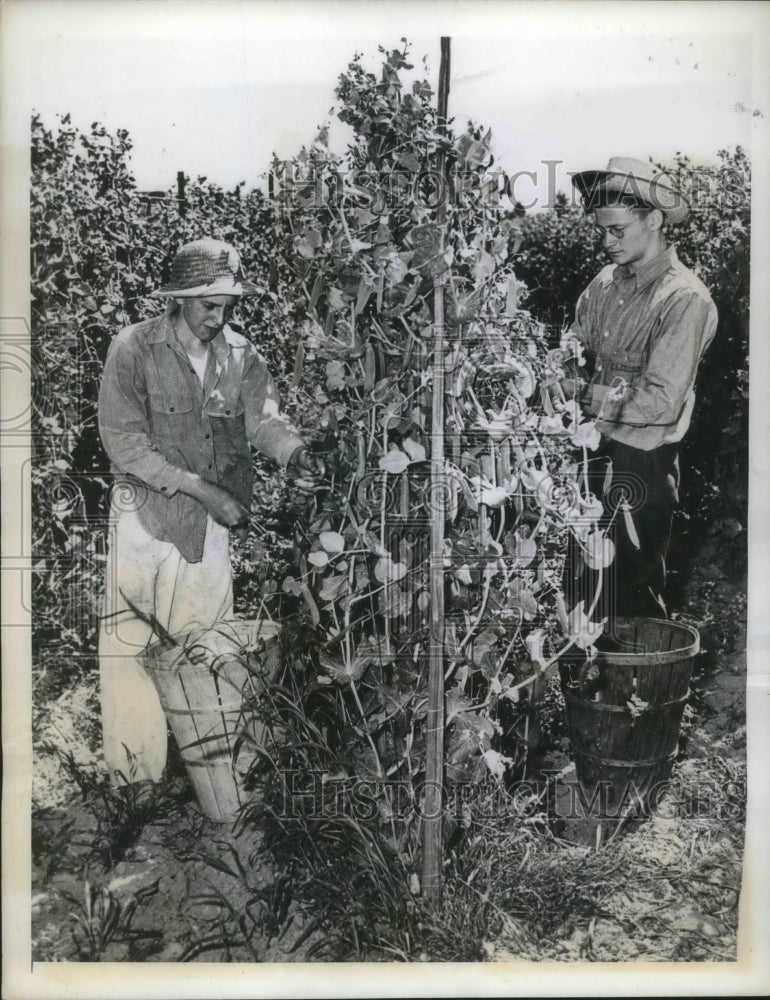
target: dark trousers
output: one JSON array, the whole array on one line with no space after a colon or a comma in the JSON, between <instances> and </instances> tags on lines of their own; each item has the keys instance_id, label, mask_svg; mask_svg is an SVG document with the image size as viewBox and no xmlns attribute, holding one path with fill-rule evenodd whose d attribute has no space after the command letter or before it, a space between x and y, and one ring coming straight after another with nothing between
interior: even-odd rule
<instances>
[{"instance_id":1,"label":"dark trousers","mask_svg":"<svg viewBox=\"0 0 770 1000\"><path fill-rule=\"evenodd\" d=\"M601 446L590 460L589 488L604 504L604 515L600 522L601 529L609 527L609 536L615 544L615 560L602 573L602 592L593 619L607 618L610 634L612 621L615 617L667 617L665 602L666 558L673 513L678 501L679 471L677 445L665 445L650 451L643 451L603 437ZM598 573L587 566L577 546L572 544L565 573L565 593L569 608L584 599L586 611L591 606L598 582ZM629 503L629 519L625 517L619 505L624 497ZM638 549L631 532L637 536ZM608 474L609 462L613 470Z\"/></svg>"}]
</instances>

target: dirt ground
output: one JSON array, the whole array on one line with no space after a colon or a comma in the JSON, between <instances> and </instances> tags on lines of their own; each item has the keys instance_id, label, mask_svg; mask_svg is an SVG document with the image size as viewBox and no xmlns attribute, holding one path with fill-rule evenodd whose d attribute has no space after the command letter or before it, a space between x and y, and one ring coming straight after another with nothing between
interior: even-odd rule
<instances>
[{"instance_id":1,"label":"dirt ground","mask_svg":"<svg viewBox=\"0 0 770 1000\"><path fill-rule=\"evenodd\" d=\"M736 956L745 802L745 604L743 584L706 559L688 586L680 618L700 627L703 651L697 659L691 695L692 719L685 725L671 790L651 818L636 824L601 848L564 841L555 853L552 841L516 860L519 891L541 902L530 910L514 905L503 916L501 932L480 943L482 957L491 962L518 959L561 961L732 961ZM34 961L303 961L322 930L287 895L282 880L263 859L253 866L248 859L259 845L253 834L235 835L227 824L212 823L201 815L181 770L164 792L161 807L144 815L135 842L124 850L113 843L120 820L109 816L97 792L100 768L95 680L85 676L77 686L35 710L36 769L33 788L32 944ZM77 790L71 772L45 746L71 751L80 768L85 798ZM567 756L556 754L548 763L568 764Z\"/></svg>"}]
</instances>

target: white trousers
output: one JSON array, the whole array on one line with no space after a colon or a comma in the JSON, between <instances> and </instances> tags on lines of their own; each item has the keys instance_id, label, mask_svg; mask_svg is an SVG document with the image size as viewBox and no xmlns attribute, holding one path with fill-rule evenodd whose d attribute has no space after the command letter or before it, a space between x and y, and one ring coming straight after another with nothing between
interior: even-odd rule
<instances>
[{"instance_id":1,"label":"white trousers","mask_svg":"<svg viewBox=\"0 0 770 1000\"><path fill-rule=\"evenodd\" d=\"M142 658L145 648L157 638L151 627L130 610L129 600L143 614L153 617L171 634L182 633L232 617L232 574L229 550L229 530L208 517L202 561L188 564L173 544L159 541L144 530L135 511L113 509L111 539L107 561L103 617L99 639L100 692L105 762L115 785L146 779L158 782L165 766L167 751L167 723L153 681L144 668Z\"/></svg>"}]
</instances>

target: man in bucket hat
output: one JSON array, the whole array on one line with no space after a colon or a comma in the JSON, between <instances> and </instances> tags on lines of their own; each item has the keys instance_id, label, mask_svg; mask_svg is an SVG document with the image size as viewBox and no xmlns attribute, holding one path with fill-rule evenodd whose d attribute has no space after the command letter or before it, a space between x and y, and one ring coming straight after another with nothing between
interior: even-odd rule
<instances>
[{"instance_id":1,"label":"man in bucket hat","mask_svg":"<svg viewBox=\"0 0 770 1000\"><path fill-rule=\"evenodd\" d=\"M579 399L601 433L596 494L602 495L608 517L624 495L630 505L630 519L618 510L614 521L615 563L606 580L602 614L665 617L665 559L674 508L678 500L678 446L689 426L695 400L695 381L699 363L716 331L717 313L708 291L694 273L681 264L666 235L668 226L684 221L690 211L687 201L671 178L650 163L615 156L604 170L584 171L573 176L573 183L582 196L583 206L601 232L604 248L611 261L580 295L571 332L582 349L587 367L574 369L588 377L576 384ZM592 594L576 593L575 603L581 598Z\"/></svg>"},{"instance_id":2,"label":"man in bucket hat","mask_svg":"<svg viewBox=\"0 0 770 1000\"><path fill-rule=\"evenodd\" d=\"M114 783L159 780L166 762L166 720L155 689L141 661L156 624L174 635L232 616L232 581L228 533L247 524L252 490L251 445L283 465L318 474L322 468L279 407L279 400L265 361L251 342L230 328L227 321L240 296L256 293L257 287L243 277L238 251L224 242L205 237L182 247L173 260L170 281L152 294L168 303L163 314L120 331L109 348L99 395L98 427L116 477L112 498L113 521L106 579L104 615L99 642L101 698L105 759Z\"/></svg>"}]
</instances>

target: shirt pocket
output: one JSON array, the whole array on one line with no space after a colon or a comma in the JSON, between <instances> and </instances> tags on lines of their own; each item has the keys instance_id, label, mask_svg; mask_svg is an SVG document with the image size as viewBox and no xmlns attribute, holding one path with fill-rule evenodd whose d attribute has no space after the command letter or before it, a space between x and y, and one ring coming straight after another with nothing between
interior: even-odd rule
<instances>
[{"instance_id":1,"label":"shirt pocket","mask_svg":"<svg viewBox=\"0 0 770 1000\"><path fill-rule=\"evenodd\" d=\"M238 398L231 400L225 398L221 400L212 400L209 404L207 412L211 422L218 453L222 455L228 454L249 455L250 451L245 430L245 410L242 401Z\"/></svg>"},{"instance_id":2,"label":"shirt pocket","mask_svg":"<svg viewBox=\"0 0 770 1000\"><path fill-rule=\"evenodd\" d=\"M170 461L176 462L179 456L186 448L191 438L193 402L191 395L182 391L170 392L151 392L149 396L149 413L152 438L164 456Z\"/></svg>"},{"instance_id":3,"label":"shirt pocket","mask_svg":"<svg viewBox=\"0 0 770 1000\"><path fill-rule=\"evenodd\" d=\"M611 368L614 373L620 374L626 377L630 376L632 377L641 374L645 367L646 363L646 358L643 353L624 350L619 350L614 353L611 362Z\"/></svg>"},{"instance_id":4,"label":"shirt pocket","mask_svg":"<svg viewBox=\"0 0 770 1000\"><path fill-rule=\"evenodd\" d=\"M151 393L149 398L150 408L153 414L157 414L161 418L170 418L176 415L183 416L190 413L193 408L192 397L187 393Z\"/></svg>"},{"instance_id":5,"label":"shirt pocket","mask_svg":"<svg viewBox=\"0 0 770 1000\"><path fill-rule=\"evenodd\" d=\"M206 411L208 416L212 418L223 418L226 420L236 420L244 415L244 406L239 396L229 393L223 393L214 389L206 405Z\"/></svg>"}]
</instances>

